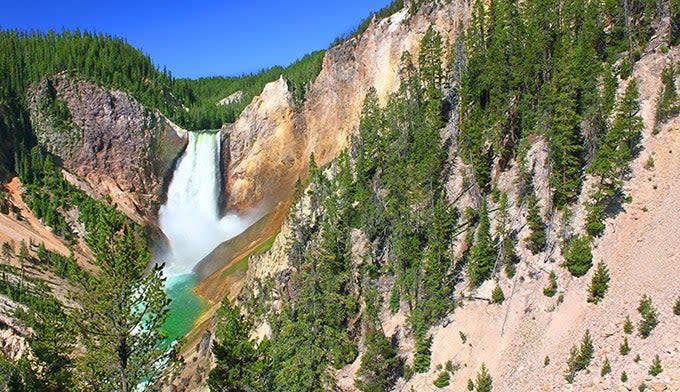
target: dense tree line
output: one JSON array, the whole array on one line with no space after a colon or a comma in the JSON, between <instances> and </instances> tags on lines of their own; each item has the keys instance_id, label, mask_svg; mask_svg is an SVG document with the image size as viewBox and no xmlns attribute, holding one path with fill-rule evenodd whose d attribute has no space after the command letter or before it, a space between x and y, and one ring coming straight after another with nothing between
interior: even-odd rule
<instances>
[{"instance_id":1,"label":"dense tree line","mask_svg":"<svg viewBox=\"0 0 680 392\"><path fill-rule=\"evenodd\" d=\"M584 169L592 158L609 126L609 118L616 86L616 76L611 75L614 63L623 79L627 78L633 62L638 59L652 33L652 21L671 3L652 1L633 2L614 0L606 1L572 0L565 2L545 0L522 3L506 0L489 2L474 1L472 19L466 37L467 64L461 85L461 117L460 156L474 167L478 184L485 188L491 181L491 167L495 161L501 169L521 151L517 148L521 139L531 134L544 135L550 144L552 204L560 209L575 201L581 186ZM604 78L604 88L597 87Z\"/></svg>"},{"instance_id":2,"label":"dense tree line","mask_svg":"<svg viewBox=\"0 0 680 392\"><path fill-rule=\"evenodd\" d=\"M51 31L46 33L36 32L0 31L0 52L4 54L0 60L0 132L2 143L3 163L5 171L11 171L12 152L17 151L20 141L29 146L33 144L25 100L25 95L28 87L45 77L63 71L79 75L95 81L105 86L117 88L132 94L148 107L157 108L172 118L178 111L179 105L185 97L173 91L173 80L170 72L157 70L150 58L121 39L102 34L94 34L76 30L57 33Z\"/></svg>"},{"instance_id":3,"label":"dense tree line","mask_svg":"<svg viewBox=\"0 0 680 392\"><path fill-rule=\"evenodd\" d=\"M157 109L183 127L192 130L219 128L224 122L233 122L253 97L261 92L265 84L283 75L288 79L288 85L298 105L302 103L308 85L320 72L324 51L313 52L287 67L274 67L256 74L229 78L207 78L196 80L175 80L170 71L156 67L148 56L122 39L104 34L77 30L58 33L51 31L44 33L40 32L0 31L0 52L4 54L0 60L0 177L11 173L16 152L22 142L27 148L35 145L26 105L27 88L45 78L59 72L66 72L76 77L83 77L107 87L119 89L132 95L148 108ZM53 99L45 109L57 120L58 129L60 120L69 121L68 109L63 101ZM219 100L240 89L244 94L243 100L224 106L215 105Z\"/></svg>"},{"instance_id":4,"label":"dense tree line","mask_svg":"<svg viewBox=\"0 0 680 392\"><path fill-rule=\"evenodd\" d=\"M325 51L316 51L305 56L287 67L278 66L263 70L257 73L233 77L218 77L200 78L196 80L184 79L176 79L175 84L176 89L188 92L192 104L188 112L178 114L180 124L188 124L189 129L215 129L226 123L232 123L256 95L260 94L266 84L275 80L283 75L287 79L288 87L292 94L295 104L299 107L304 101L304 96L310 83L314 81L320 71ZM218 104L220 100L238 92L242 94L240 99L225 105Z\"/></svg>"}]
</instances>

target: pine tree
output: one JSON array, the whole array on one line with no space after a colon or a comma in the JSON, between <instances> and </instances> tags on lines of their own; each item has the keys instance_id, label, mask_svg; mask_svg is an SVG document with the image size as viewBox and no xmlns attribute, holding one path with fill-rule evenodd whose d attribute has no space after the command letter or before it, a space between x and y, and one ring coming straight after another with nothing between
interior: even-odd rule
<instances>
[{"instance_id":1,"label":"pine tree","mask_svg":"<svg viewBox=\"0 0 680 392\"><path fill-rule=\"evenodd\" d=\"M676 300L676 301L673 307L673 312L676 316L680 316L680 295Z\"/></svg>"},{"instance_id":2,"label":"pine tree","mask_svg":"<svg viewBox=\"0 0 680 392\"><path fill-rule=\"evenodd\" d=\"M245 391L253 387L250 378L251 367L254 363L256 354L255 343L251 340L249 335L253 324L242 316L238 307L232 307L226 299L216 314L218 322L216 333L216 339L213 343L212 351L215 357L215 366L209 373L208 384L213 391Z\"/></svg>"},{"instance_id":3,"label":"pine tree","mask_svg":"<svg viewBox=\"0 0 680 392\"><path fill-rule=\"evenodd\" d=\"M604 262L599 262L595 274L593 275L591 283L588 289L589 293L588 302L597 304L601 300L603 299L608 287L610 279L608 270Z\"/></svg>"},{"instance_id":4,"label":"pine tree","mask_svg":"<svg viewBox=\"0 0 680 392\"><path fill-rule=\"evenodd\" d=\"M663 372L663 368L658 354L657 354L649 370L649 374L654 377L658 375Z\"/></svg>"},{"instance_id":5,"label":"pine tree","mask_svg":"<svg viewBox=\"0 0 680 392\"><path fill-rule=\"evenodd\" d=\"M624 337L624 341L623 342L620 346L620 350L619 350L621 355L625 356L629 354L631 349L630 348L629 343L627 337Z\"/></svg>"},{"instance_id":6,"label":"pine tree","mask_svg":"<svg viewBox=\"0 0 680 392\"><path fill-rule=\"evenodd\" d=\"M500 304L501 303L505 300L505 297L503 292L500 286L497 284L493 290L492 293L491 298L491 302L494 303Z\"/></svg>"},{"instance_id":7,"label":"pine tree","mask_svg":"<svg viewBox=\"0 0 680 392\"><path fill-rule=\"evenodd\" d=\"M629 315L628 314L624 323L623 329L625 334L630 334L633 332L634 328L634 326L631 320Z\"/></svg>"},{"instance_id":8,"label":"pine tree","mask_svg":"<svg viewBox=\"0 0 680 392\"><path fill-rule=\"evenodd\" d=\"M530 233L527 239L527 247L534 255L543 251L546 244L546 229L545 224L541 215L541 207L538 203L538 198L533 192L529 198L527 222L529 227Z\"/></svg>"},{"instance_id":9,"label":"pine tree","mask_svg":"<svg viewBox=\"0 0 680 392\"><path fill-rule=\"evenodd\" d=\"M645 294L641 299L639 304L638 311L642 317L638 325L638 331L641 337L646 338L649 336L658 323L658 312L653 306L651 297Z\"/></svg>"},{"instance_id":10,"label":"pine tree","mask_svg":"<svg viewBox=\"0 0 680 392\"><path fill-rule=\"evenodd\" d=\"M662 72L662 81L663 85L660 92L657 100L655 118L655 133L662 123L668 119L671 118L680 113L680 106L677 89L675 82L677 74L676 73L675 66L672 61Z\"/></svg>"},{"instance_id":11,"label":"pine tree","mask_svg":"<svg viewBox=\"0 0 680 392\"><path fill-rule=\"evenodd\" d=\"M564 264L573 276L579 277L585 275L592 265L592 253L588 239L577 235L568 240L564 246L564 256L565 260Z\"/></svg>"},{"instance_id":12,"label":"pine tree","mask_svg":"<svg viewBox=\"0 0 680 392\"><path fill-rule=\"evenodd\" d=\"M154 386L166 368L174 362L173 350L168 351L162 344L163 335L161 328L168 314L169 301L164 290L164 279L161 265L156 265L147 273L151 255L139 228L122 219L115 207L111 206L102 211L99 223L93 233L87 238L87 242L95 257L95 262L100 269L97 274L84 281L78 299L83 308L76 311L87 349L78 364L83 376L81 382L96 389L102 386L113 386L121 392L133 391L142 381Z\"/></svg>"},{"instance_id":13,"label":"pine tree","mask_svg":"<svg viewBox=\"0 0 680 392\"><path fill-rule=\"evenodd\" d=\"M490 223L488 215L488 209L486 201L484 199L479 219L479 227L478 227L474 245L471 250L469 260L467 272L472 286L474 287L478 286L483 282L491 277L496 259L496 250L490 234Z\"/></svg>"},{"instance_id":14,"label":"pine tree","mask_svg":"<svg viewBox=\"0 0 680 392\"><path fill-rule=\"evenodd\" d=\"M432 337L428 335L428 326L422 316L422 313L416 309L410 316L410 324L412 325L415 339L415 344L413 362L413 371L417 373L423 373L429 371L431 363L431 353Z\"/></svg>"},{"instance_id":15,"label":"pine tree","mask_svg":"<svg viewBox=\"0 0 680 392\"><path fill-rule=\"evenodd\" d=\"M438 388L443 388L450 385L450 373L445 370L440 372L437 378L433 381L433 385L437 387Z\"/></svg>"},{"instance_id":16,"label":"pine tree","mask_svg":"<svg viewBox=\"0 0 680 392\"><path fill-rule=\"evenodd\" d=\"M576 51L572 44L563 42L563 51L556 61L555 74L550 84L549 99L552 108L551 123L553 130L550 136L551 185L554 193L554 203L557 208L561 209L576 198L580 191L583 145L581 138L580 125L581 117L579 113L578 102L579 90L573 80L578 80L577 57Z\"/></svg>"},{"instance_id":17,"label":"pine tree","mask_svg":"<svg viewBox=\"0 0 680 392\"><path fill-rule=\"evenodd\" d=\"M616 108L614 120L595 155L587 171L598 178L587 207L586 228L589 234L594 237L601 235L605 228L604 221L608 210L613 204L621 202L622 198L623 181L630 172L630 165L635 155L643 126L642 119L639 114L639 94L636 80L632 80L628 85L622 98Z\"/></svg>"},{"instance_id":18,"label":"pine tree","mask_svg":"<svg viewBox=\"0 0 680 392\"><path fill-rule=\"evenodd\" d=\"M570 356L567 362L567 371L565 374L565 380L569 383L573 383L575 376L578 372L586 369L592 360L594 350L591 336L589 330L586 330L580 348L575 345L571 347Z\"/></svg>"},{"instance_id":19,"label":"pine tree","mask_svg":"<svg viewBox=\"0 0 680 392\"><path fill-rule=\"evenodd\" d=\"M358 389L365 392L377 392L390 390L399 376L401 369L401 361L397 354L397 350L381 332L375 331L369 331L366 336L366 351L362 357L355 384Z\"/></svg>"},{"instance_id":20,"label":"pine tree","mask_svg":"<svg viewBox=\"0 0 680 392\"><path fill-rule=\"evenodd\" d=\"M611 365L609 361L608 357L605 357L600 373L601 377L603 377L611 373Z\"/></svg>"},{"instance_id":21,"label":"pine tree","mask_svg":"<svg viewBox=\"0 0 680 392\"><path fill-rule=\"evenodd\" d=\"M480 370L477 375L475 385L476 387L475 392L492 392L492 386L493 385L491 376L488 371L484 363L482 363Z\"/></svg>"}]
</instances>

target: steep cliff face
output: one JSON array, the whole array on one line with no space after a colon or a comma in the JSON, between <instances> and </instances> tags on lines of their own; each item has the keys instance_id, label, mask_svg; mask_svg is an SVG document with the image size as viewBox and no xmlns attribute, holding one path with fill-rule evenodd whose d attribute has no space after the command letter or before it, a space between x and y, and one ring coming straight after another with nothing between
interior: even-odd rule
<instances>
[{"instance_id":1,"label":"steep cliff face","mask_svg":"<svg viewBox=\"0 0 680 392\"><path fill-rule=\"evenodd\" d=\"M62 73L40 82L30 90L28 99L32 124L39 143L60 159L65 170L86 180L99 195L110 195L123 211L133 217L155 217L162 200L166 178L171 175L175 161L187 144L186 132L175 125L158 112L147 110L136 100L124 92L106 89L93 83L66 75Z\"/></svg>"},{"instance_id":2,"label":"steep cliff face","mask_svg":"<svg viewBox=\"0 0 680 392\"><path fill-rule=\"evenodd\" d=\"M640 114L644 122L639 154L632 164L632 176L626 180L625 191L633 198L616 217L607 220L605 233L593 243L593 262L605 261L608 266L611 280L605 299L597 305L586 301L594 267L583 277L573 277L563 266L563 232L570 228L583 235L585 207L593 180L587 177L580 199L567 213L551 208L549 148L545 136L530 136L526 161L547 227L547 248L535 256L525 248L530 231L527 225L527 204L519 195L517 181L520 176L519 162L512 161L503 172L497 166L492 174L498 190L508 195L511 227L517 234L519 263L514 277L499 276L498 281L488 281L475 290L463 282L454 287L456 293L465 292L464 304L428 332L432 339L432 361L428 370L398 383L395 390L435 391L433 383L447 362L461 366L451 374L450 386L440 390L460 390L475 376L483 363L493 377L494 390L505 391L527 390L551 391L556 390L633 390L644 384L654 391L672 391L680 388L680 341L677 334L680 323L672 308L679 294L676 279L678 244L677 212L680 201L680 184L677 177L680 117L666 122L657 134L654 130L654 111L661 84L661 70L680 59L680 49L676 47L665 53L659 48L649 49L635 65L632 77L619 83L619 98L631 80L636 79L640 90ZM352 94L342 85L353 81L339 77L354 63L346 58L334 69L332 57L341 55L336 49L328 54L321 74L309 94L304 114L309 131L305 146L323 163L345 145L353 127L350 112ZM306 204L309 197L302 197L284 225L271 250L263 255L253 258L240 299L245 302L251 296L268 299L274 312L290 294L289 277L296 272L289 261L287 244L297 239L297 232L303 227L312 227L317 219ZM453 169L447 183L449 200L462 212L467 208L479 209L482 195L472 182L472 169L453 156ZM383 308L381 325L387 337L394 336L400 346L400 354L411 364L415 342L404 304L395 315ZM580 373L573 385L567 385L564 378L570 347L579 345L586 328L593 337L595 356L585 375ZM659 311L659 324L649 338L624 334L623 325L628 315L636 325L641 318L637 309L642 294L650 295ZM341 390L356 391L354 381L361 357L361 353L354 362L336 373ZM323 100L313 95L324 78L328 84L330 68L336 71L338 96L327 95ZM557 294L552 297L542 294L551 272L556 274L558 285ZM656 355L661 358L665 372L658 377L649 376L649 370ZM497 283L506 295L503 304L490 303L491 293ZM389 302L391 281L379 282L383 303ZM619 346L627 336L633 351L627 357L619 354ZM455 254L460 255L466 245L462 235L451 244ZM267 336L269 330L266 320L254 330L258 337ZM608 375L599 375L606 357L613 371ZM359 235L352 234L352 250L362 247ZM498 204L490 201L492 223L496 218ZM385 86L399 81L388 78L391 72L383 70ZM367 49L357 44L354 55ZM623 371L628 375L628 381L620 381ZM368 37L377 28L378 24L368 29ZM359 265L362 257L354 257L353 262ZM330 131L334 122L337 134ZM336 116L337 112L345 113L345 117ZM632 361L638 353L641 360Z\"/></svg>"},{"instance_id":3,"label":"steep cliff face","mask_svg":"<svg viewBox=\"0 0 680 392\"><path fill-rule=\"evenodd\" d=\"M323 165L335 158L348 144L351 134L356 130L365 95L371 87L375 88L379 96L383 100L400 85L399 68L402 54L406 51L417 57L420 41L430 25L435 27L449 43L454 43L459 28L467 18L466 6L460 2L422 5L416 12L406 8L388 18L373 21L364 33L328 50L325 56L321 72L308 89L303 107L296 111L285 81L280 79L267 85L262 93L244 111L236 123L225 126L223 132L228 136L223 157L223 181L226 193L224 204L226 208L243 210L264 203L273 205L287 197L298 179L305 179L309 156L313 153L317 163Z\"/></svg>"},{"instance_id":4,"label":"steep cliff face","mask_svg":"<svg viewBox=\"0 0 680 392\"><path fill-rule=\"evenodd\" d=\"M266 85L261 95L254 98L250 105L245 109L236 123L227 125L222 129L223 139L222 159L223 167L223 194L226 199L226 208L244 210L256 206L263 201L280 201L286 191L291 189L298 177L304 158L305 137L293 104L292 96L284 79L281 78Z\"/></svg>"}]
</instances>

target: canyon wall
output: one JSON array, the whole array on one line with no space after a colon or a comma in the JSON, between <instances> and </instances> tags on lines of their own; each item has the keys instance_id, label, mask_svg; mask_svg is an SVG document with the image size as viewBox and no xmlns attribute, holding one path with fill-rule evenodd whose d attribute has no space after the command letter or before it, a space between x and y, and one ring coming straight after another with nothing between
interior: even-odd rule
<instances>
[{"instance_id":1,"label":"canyon wall","mask_svg":"<svg viewBox=\"0 0 680 392\"><path fill-rule=\"evenodd\" d=\"M110 195L124 212L137 220L156 217L176 161L187 144L187 133L156 111L148 110L129 94L113 89L108 89L87 81L62 73L43 80L30 89L28 100L32 124L39 144L57 157L65 170L83 180L89 185L88 190L93 191L99 196ZM65 103L69 113L55 114L53 107Z\"/></svg>"},{"instance_id":2,"label":"canyon wall","mask_svg":"<svg viewBox=\"0 0 680 392\"><path fill-rule=\"evenodd\" d=\"M397 90L400 83L399 70L402 54L407 51L417 57L421 39L431 25L439 32L450 46L454 44L457 34L468 17L465 3L441 1L423 5L416 10L407 7L388 18L373 21L364 33L329 49L324 58L321 72L308 88L303 106L296 110L285 81L280 79L267 85L261 95L255 98L243 112L235 124L226 125L223 130L225 140L223 158L224 208L244 210L263 204L271 206L288 197L298 179L305 180L309 158L313 153L317 164L323 165L334 159L348 144L352 133L356 131L365 95L371 87L375 88L382 101L391 93Z\"/></svg>"}]
</instances>

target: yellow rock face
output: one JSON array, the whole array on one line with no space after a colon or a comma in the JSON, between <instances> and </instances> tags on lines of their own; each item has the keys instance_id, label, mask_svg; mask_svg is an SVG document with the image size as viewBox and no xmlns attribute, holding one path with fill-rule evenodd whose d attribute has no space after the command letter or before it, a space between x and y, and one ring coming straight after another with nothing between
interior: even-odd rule
<instances>
[{"instance_id":1,"label":"yellow rock face","mask_svg":"<svg viewBox=\"0 0 680 392\"><path fill-rule=\"evenodd\" d=\"M328 50L323 61L322 70L305 95L305 104L296 110L284 79L269 83L243 112L236 123L225 126L223 130L223 182L226 196L224 208L244 211L252 207L269 208L285 198L293 188L297 180L306 178L309 158L313 153L317 163L322 166L334 159L348 144L352 133L356 131L365 95L371 87L375 88L382 102L400 86L399 68L402 55L407 51L417 58L420 41L431 24L450 42L454 42L459 25L464 21L466 13L462 6L454 3L446 6L424 6L412 16L407 8L388 18L373 22L363 34Z\"/></svg>"}]
</instances>

